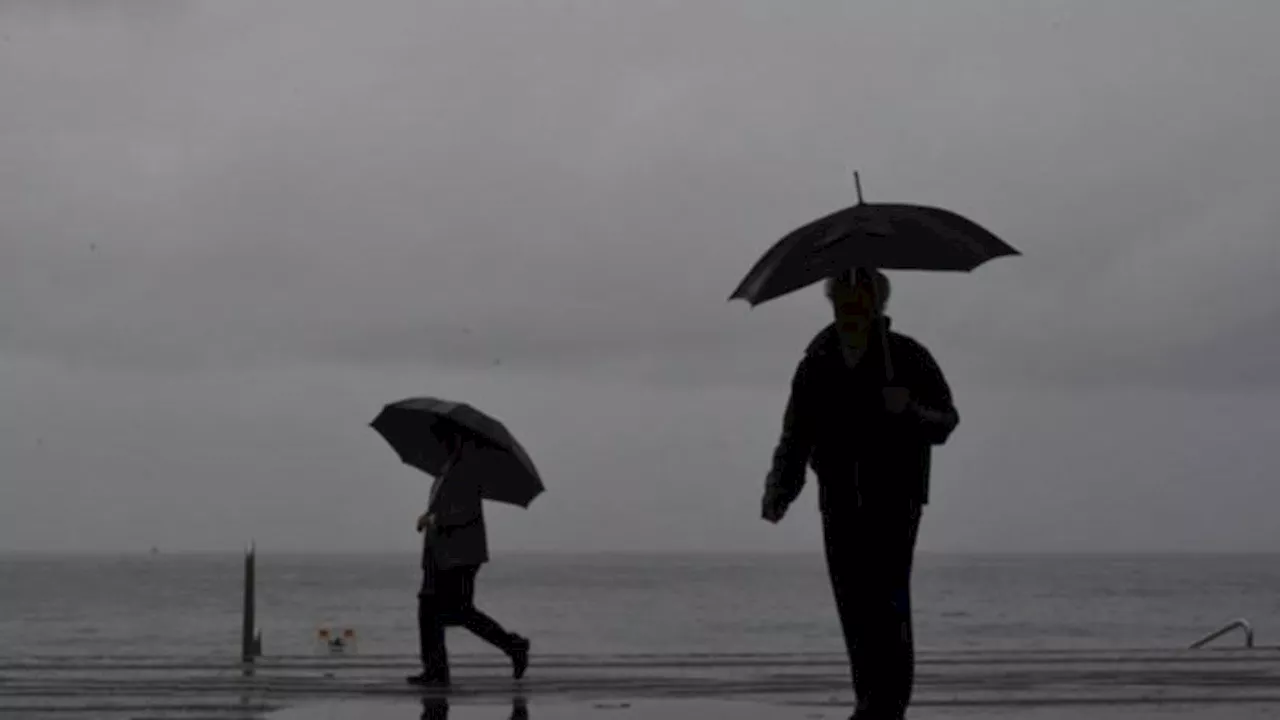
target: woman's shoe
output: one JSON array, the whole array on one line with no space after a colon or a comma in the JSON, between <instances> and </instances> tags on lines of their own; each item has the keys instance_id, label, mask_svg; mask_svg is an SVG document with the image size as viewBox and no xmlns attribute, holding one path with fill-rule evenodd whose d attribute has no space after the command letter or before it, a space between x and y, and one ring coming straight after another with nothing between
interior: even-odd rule
<instances>
[{"instance_id":1,"label":"woman's shoe","mask_svg":"<svg viewBox=\"0 0 1280 720\"><path fill-rule=\"evenodd\" d=\"M406 678L406 682L412 686L425 688L446 689L451 686L449 675L431 674L424 672Z\"/></svg>"},{"instance_id":2,"label":"woman's shoe","mask_svg":"<svg viewBox=\"0 0 1280 720\"><path fill-rule=\"evenodd\" d=\"M531 642L526 638L516 636L510 652L513 668L513 677L517 680L522 679L527 671L529 659L529 653L531 646Z\"/></svg>"}]
</instances>

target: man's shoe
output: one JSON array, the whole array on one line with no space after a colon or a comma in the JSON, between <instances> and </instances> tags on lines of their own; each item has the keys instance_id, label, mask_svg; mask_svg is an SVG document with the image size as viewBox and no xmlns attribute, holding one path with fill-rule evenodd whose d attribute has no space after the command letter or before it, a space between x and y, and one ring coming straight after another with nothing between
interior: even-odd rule
<instances>
[{"instance_id":1,"label":"man's shoe","mask_svg":"<svg viewBox=\"0 0 1280 720\"><path fill-rule=\"evenodd\" d=\"M880 715L875 715L863 708L855 710L853 714L849 718L849 720L875 720L878 718L884 718L887 720L905 720L905 715L900 715L886 716L882 714Z\"/></svg>"},{"instance_id":2,"label":"man's shoe","mask_svg":"<svg viewBox=\"0 0 1280 720\"><path fill-rule=\"evenodd\" d=\"M513 675L514 679L519 680L523 678L528 668L529 654L531 643L527 638L517 636L513 644L510 654L513 667Z\"/></svg>"}]
</instances>

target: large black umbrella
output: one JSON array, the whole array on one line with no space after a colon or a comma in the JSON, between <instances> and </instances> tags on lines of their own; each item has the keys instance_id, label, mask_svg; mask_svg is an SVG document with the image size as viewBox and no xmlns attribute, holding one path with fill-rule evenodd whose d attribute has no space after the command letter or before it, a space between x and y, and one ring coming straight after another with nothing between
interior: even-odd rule
<instances>
[{"instance_id":1,"label":"large black umbrella","mask_svg":"<svg viewBox=\"0 0 1280 720\"><path fill-rule=\"evenodd\" d=\"M449 455L449 444L458 439L463 440L462 454L458 461L474 469L468 475L481 483L481 495L486 499L527 508L545 489L538 472L527 452L501 422L467 404L433 397L407 398L386 406L370 424L393 448L403 462L438 478Z\"/></svg>"},{"instance_id":2,"label":"large black umbrella","mask_svg":"<svg viewBox=\"0 0 1280 720\"><path fill-rule=\"evenodd\" d=\"M858 185L858 203L804 225L778 241L756 262L729 299L742 299L754 306L823 280L857 268L900 270L952 271L968 272L997 257L1020 255L1017 250L975 222L949 210L923 205L862 203L860 183L855 172L855 181ZM882 322L879 326L888 379L892 379L893 372Z\"/></svg>"},{"instance_id":3,"label":"large black umbrella","mask_svg":"<svg viewBox=\"0 0 1280 720\"><path fill-rule=\"evenodd\" d=\"M970 271L994 258L1021 253L978 224L952 211L922 205L862 203L859 190L859 203L809 223L788 234L769 249L750 270L729 299L742 299L754 306L857 267L895 270Z\"/></svg>"}]
</instances>

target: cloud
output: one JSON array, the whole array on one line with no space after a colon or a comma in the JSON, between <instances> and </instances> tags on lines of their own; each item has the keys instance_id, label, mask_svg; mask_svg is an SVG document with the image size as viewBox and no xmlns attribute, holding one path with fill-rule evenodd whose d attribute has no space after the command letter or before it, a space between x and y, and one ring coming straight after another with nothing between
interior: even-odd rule
<instances>
[{"instance_id":1,"label":"cloud","mask_svg":"<svg viewBox=\"0 0 1280 720\"><path fill-rule=\"evenodd\" d=\"M963 275L895 274L894 321L937 355L980 434L997 432L995 415L981 419L993 393L1144 388L1171 396L1274 391L1280 300L1275 284L1280 160L1271 137L1280 117L1279 49L1271 36L1280 6L1119 6L885 3L834 8L657 3L554 11L515 3L482 7L391 2L353 11L346 3L186 4L142 11L129 4L12 4L0 9L0 89L7 101L0 127L0 386L14 408L57 395L57 414L91 403L72 436L94 437L99 423L173 430L165 473L243 473L277 462L237 420L289 424L292 453L334 443L332 433L376 398L424 386L471 394L498 385L517 406L551 402L521 387L574 387L640 412L575 473L637 464L645 452L692 458L715 426L750 447L771 433L777 405L802 348L828 315L816 288L750 311L725 299L759 254L790 229L853 201L850 171L860 169L868 201L915 201L953 208L989 227L1026 253ZM126 490L146 458L121 459L107 445L56 461L25 446L8 456L16 474L49 479L99 466ZM624 445L663 423L662 402L630 399L679 398L696 441L665 435L635 452ZM548 445L584 427L562 419L538 424ZM305 420L275 413L267 399L298 402L312 392ZM321 467L279 460L300 476ZM235 446L234 461L204 448ZM207 403L209 419L182 419ZM603 414L601 402L572 410Z\"/></svg>"}]
</instances>

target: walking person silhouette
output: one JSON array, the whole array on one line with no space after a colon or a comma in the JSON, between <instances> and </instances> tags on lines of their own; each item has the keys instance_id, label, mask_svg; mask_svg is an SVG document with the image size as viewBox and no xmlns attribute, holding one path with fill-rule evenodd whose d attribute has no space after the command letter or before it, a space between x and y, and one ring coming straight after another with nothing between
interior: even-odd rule
<instances>
[{"instance_id":1,"label":"walking person silhouette","mask_svg":"<svg viewBox=\"0 0 1280 720\"><path fill-rule=\"evenodd\" d=\"M856 704L852 720L898 720L904 717L913 690L914 660L910 598L910 576L922 509L928 500L931 447L945 443L959 421L946 380L929 352L917 341L890 330L890 321L883 313L890 289L888 278L878 271L854 270L827 281L826 290L835 320L812 340L796 370L762 503L762 517L778 523L802 490L810 465L817 475L826 560L849 659Z\"/></svg>"},{"instance_id":2,"label":"walking person silhouette","mask_svg":"<svg viewBox=\"0 0 1280 720\"><path fill-rule=\"evenodd\" d=\"M529 640L507 630L474 605L475 577L489 557L480 481L470 476L464 458L467 440L460 434L448 438L449 458L433 483L428 509L417 520L417 530L424 535L422 559L423 576L418 598L419 643L423 672L407 679L410 684L418 686L450 687L451 681L444 632L446 626L460 625L511 657L514 678L521 679L527 669L530 646Z\"/></svg>"}]
</instances>

